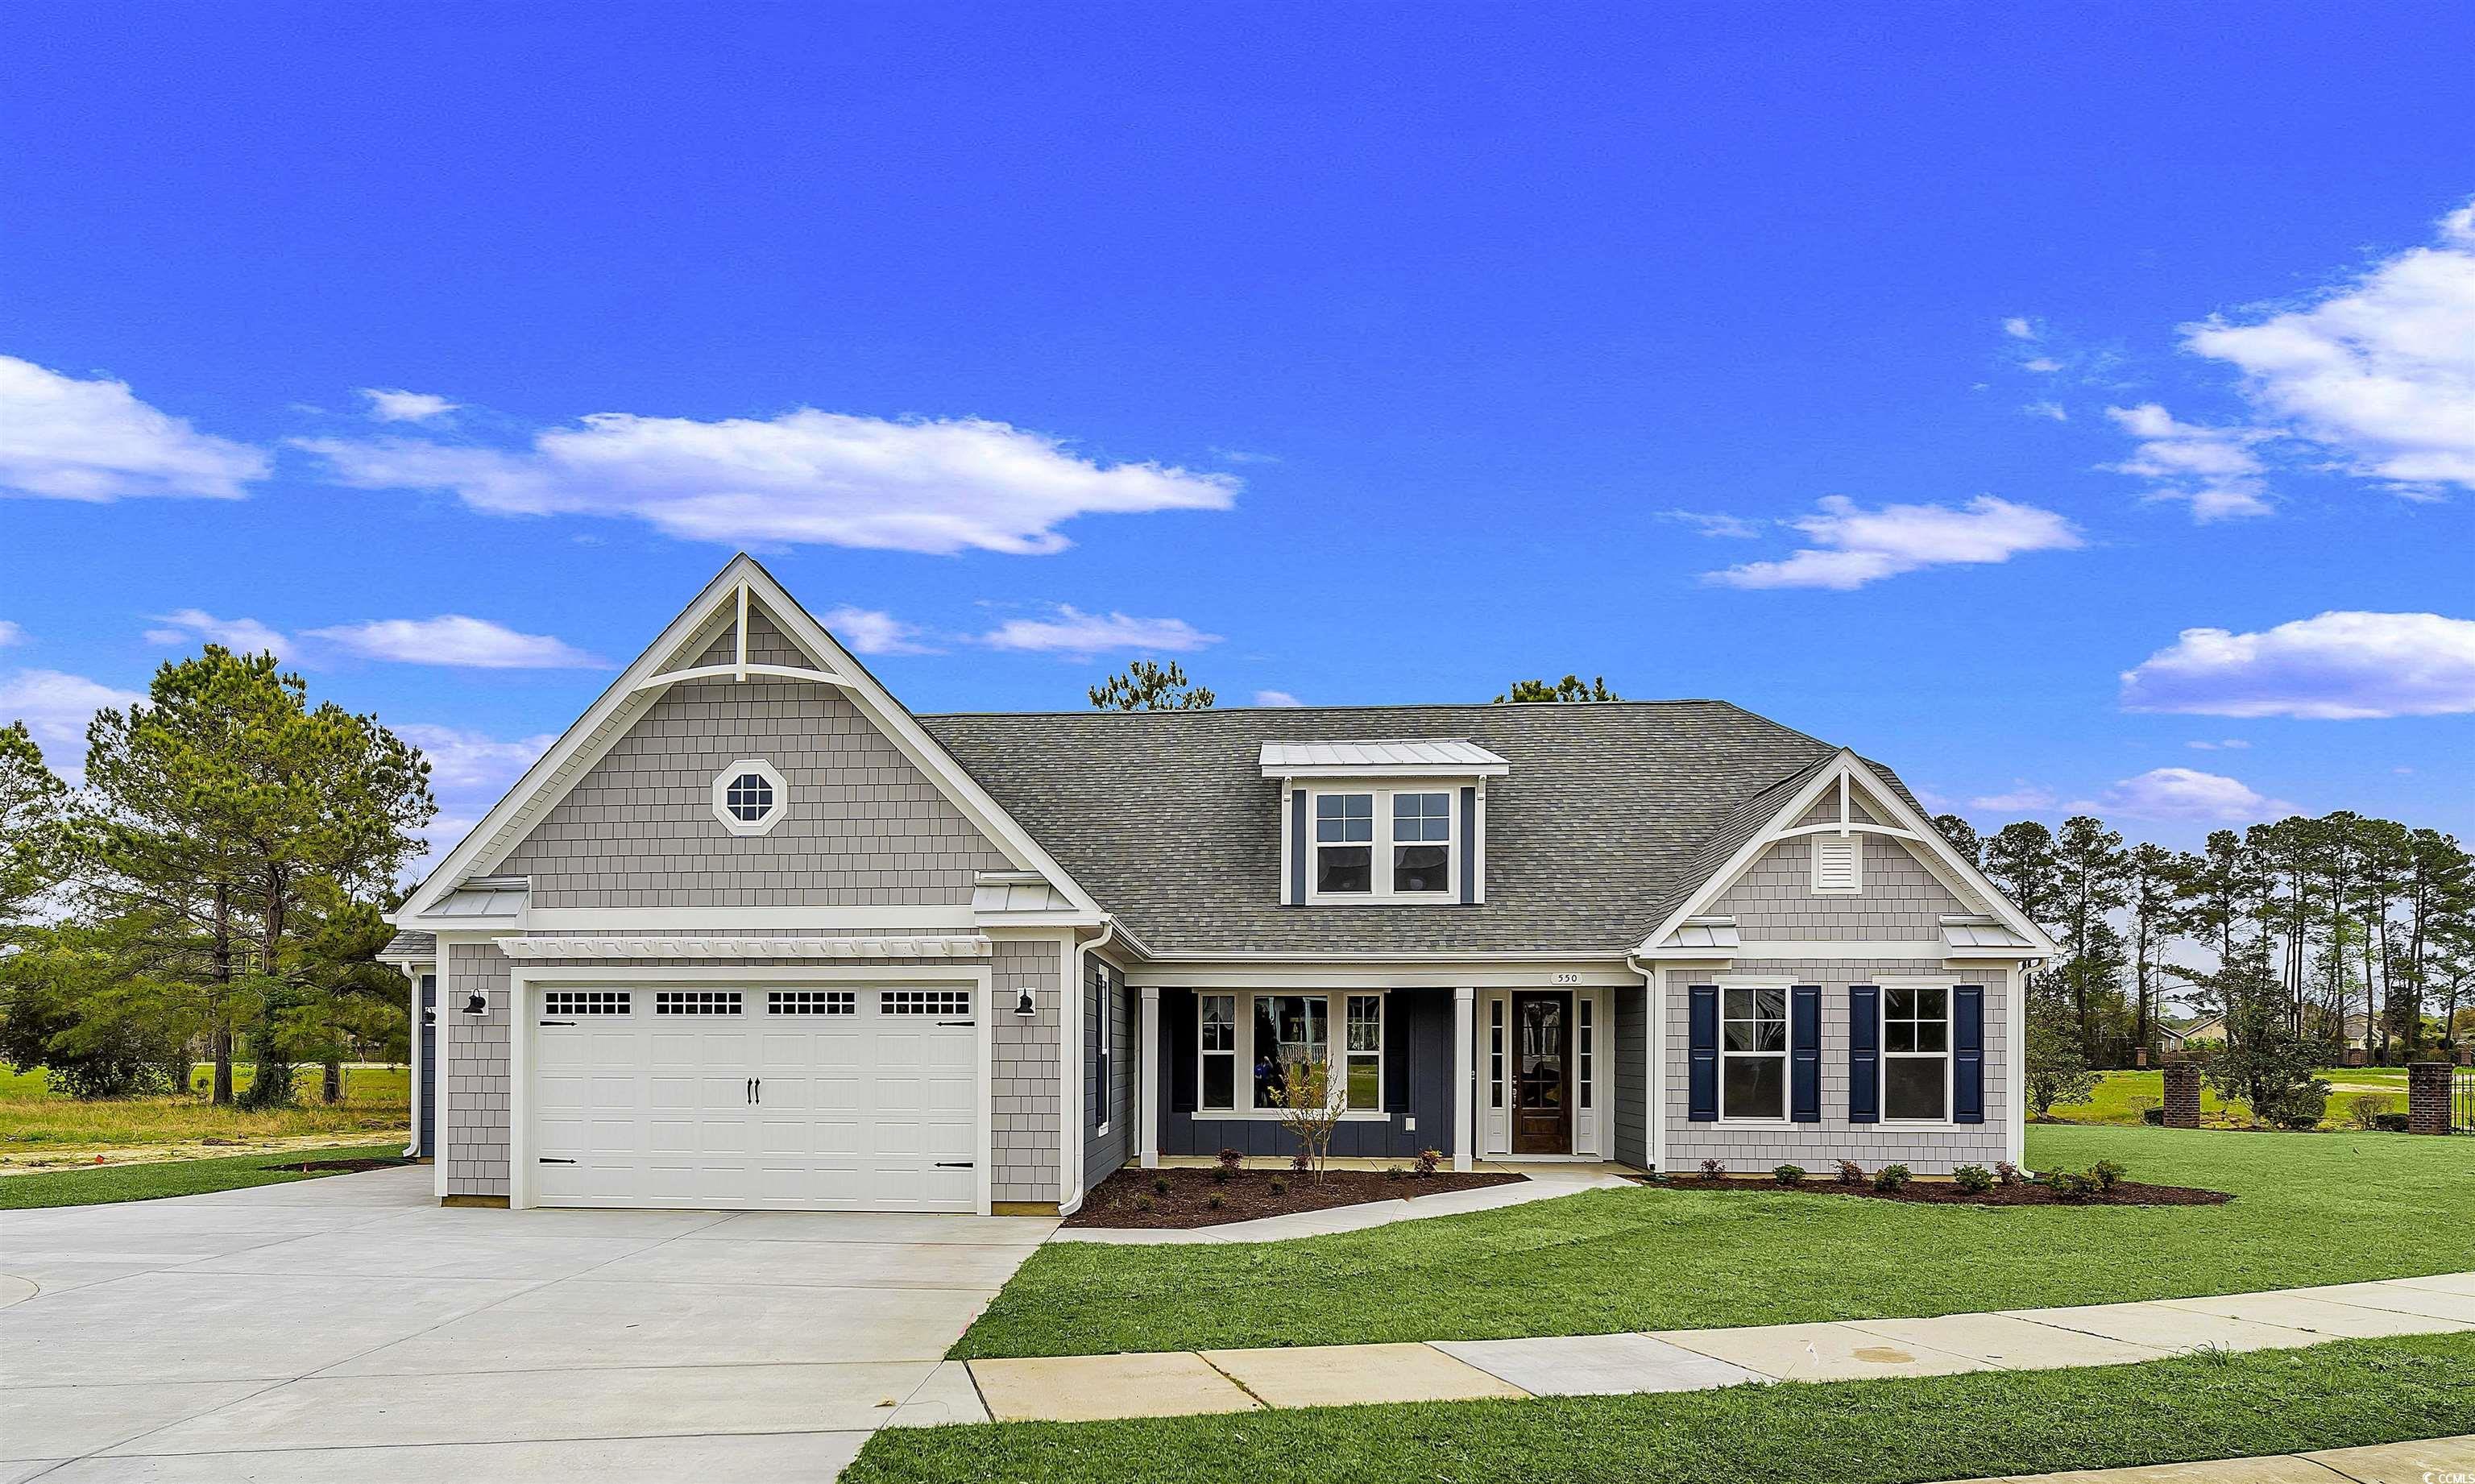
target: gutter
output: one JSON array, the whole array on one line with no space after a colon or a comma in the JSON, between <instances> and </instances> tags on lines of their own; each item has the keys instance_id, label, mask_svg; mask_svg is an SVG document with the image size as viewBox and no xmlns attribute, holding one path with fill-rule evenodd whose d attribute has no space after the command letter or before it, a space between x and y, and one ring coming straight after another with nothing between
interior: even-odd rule
<instances>
[{"instance_id":1,"label":"gutter","mask_svg":"<svg viewBox=\"0 0 2475 1484\"><path fill-rule=\"evenodd\" d=\"M1087 957L1093 950L1107 946L1117 935L1117 920L1113 914L1102 914L1102 931L1089 941L1077 941L1069 958L1070 971L1061 1003L1061 1038L1067 1041L1063 1060L1075 1072L1060 1095L1061 1123L1066 1131L1061 1149L1062 1164L1069 1196L1060 1201L1060 1218L1074 1215L1085 1198L1085 1156L1080 1095L1084 1069L1084 1039L1080 1033L1080 1015ZM1077 1013L1066 1014L1069 1004Z\"/></svg>"}]
</instances>

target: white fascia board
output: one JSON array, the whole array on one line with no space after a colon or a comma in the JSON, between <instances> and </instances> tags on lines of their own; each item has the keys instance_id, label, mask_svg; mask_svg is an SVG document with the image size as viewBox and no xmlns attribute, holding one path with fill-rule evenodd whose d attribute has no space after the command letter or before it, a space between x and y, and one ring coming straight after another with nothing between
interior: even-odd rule
<instances>
[{"instance_id":1,"label":"white fascia board","mask_svg":"<svg viewBox=\"0 0 2475 1484\"><path fill-rule=\"evenodd\" d=\"M1640 985L1642 976L1620 957L1614 961L1572 959L1540 961L1534 963L1460 961L1345 964L1310 962L1143 965L1125 971L1126 982L1133 987L1329 991L1333 990L1434 988L1443 986L1492 988L1625 987Z\"/></svg>"},{"instance_id":2,"label":"white fascia board","mask_svg":"<svg viewBox=\"0 0 2475 1484\"><path fill-rule=\"evenodd\" d=\"M647 933L729 929L799 930L810 934L859 929L885 929L969 931L976 921L968 907L947 906L822 907L530 908L521 925L531 932Z\"/></svg>"},{"instance_id":3,"label":"white fascia board","mask_svg":"<svg viewBox=\"0 0 2475 1484\"><path fill-rule=\"evenodd\" d=\"M1841 770L1853 757L1851 751L1841 747L1832 766L1821 769L1783 803L1765 826L1753 834L1718 870L1701 885L1645 937L1637 952L1644 958L1656 957L1662 944L1683 922L1704 913L1783 831L1790 828L1838 778Z\"/></svg>"},{"instance_id":4,"label":"white fascia board","mask_svg":"<svg viewBox=\"0 0 2475 1484\"><path fill-rule=\"evenodd\" d=\"M1982 870L1958 853L1925 816L1914 809L1859 759L1847 753L1844 765L1877 805L1896 816L1894 820L1913 832L1928 856L1980 896L1997 917L2019 933L2036 949L2030 957L2053 957L2060 949L2039 925L2025 915Z\"/></svg>"},{"instance_id":5,"label":"white fascia board","mask_svg":"<svg viewBox=\"0 0 2475 1484\"><path fill-rule=\"evenodd\" d=\"M1458 782L1478 778L1508 776L1509 766L1424 762L1393 765L1346 764L1325 765L1280 764L1263 766L1262 776L1267 779L1328 780L1371 780L1430 779Z\"/></svg>"}]
</instances>

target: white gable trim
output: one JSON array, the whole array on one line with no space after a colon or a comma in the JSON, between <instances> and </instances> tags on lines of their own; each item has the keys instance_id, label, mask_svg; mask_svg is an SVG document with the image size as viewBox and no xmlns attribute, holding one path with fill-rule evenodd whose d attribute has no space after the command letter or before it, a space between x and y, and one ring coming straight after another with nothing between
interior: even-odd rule
<instances>
[{"instance_id":1,"label":"white gable trim","mask_svg":"<svg viewBox=\"0 0 2475 1484\"><path fill-rule=\"evenodd\" d=\"M1877 835L1903 841L1931 873L1965 905L1980 899L1992 914L2026 938L2040 956L2050 957L2059 950L2041 928L2025 916L1981 870L1957 853L1925 817L1910 806L1850 750L1842 747L1834 759L1790 797L1763 829L1757 832L1648 936L1638 952L1652 956L1684 922L1703 914L1740 880L1766 849L1783 839L1826 833ZM1836 790L1840 816L1837 822L1803 827L1796 824L1826 792ZM1850 807L1851 788L1864 791L1869 806L1889 815L1889 824L1871 824L1855 819Z\"/></svg>"},{"instance_id":2,"label":"white gable trim","mask_svg":"<svg viewBox=\"0 0 2475 1484\"><path fill-rule=\"evenodd\" d=\"M1098 905L825 630L750 556L739 553L622 673L425 880L395 915L399 922L420 917L463 880L506 856L675 682L714 670L732 676L773 678L774 668L747 663L745 616L751 604L761 604L784 636L818 667L814 673L783 668L785 677L836 685L894 746L1018 868L1041 873L1080 910L1098 915ZM715 619L739 621L740 640L732 665L665 671L664 667L696 654L722 626Z\"/></svg>"}]
</instances>

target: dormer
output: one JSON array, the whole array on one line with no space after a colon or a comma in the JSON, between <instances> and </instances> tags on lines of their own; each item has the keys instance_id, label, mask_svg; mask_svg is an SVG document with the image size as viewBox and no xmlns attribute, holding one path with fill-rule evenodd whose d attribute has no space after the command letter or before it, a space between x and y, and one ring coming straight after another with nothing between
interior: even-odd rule
<instances>
[{"instance_id":1,"label":"dormer","mask_svg":"<svg viewBox=\"0 0 2475 1484\"><path fill-rule=\"evenodd\" d=\"M1262 772L1281 788L1280 900L1286 905L1468 905L1484 901L1486 780L1508 774L1507 760L1461 738L1264 742L1260 749Z\"/></svg>"}]
</instances>

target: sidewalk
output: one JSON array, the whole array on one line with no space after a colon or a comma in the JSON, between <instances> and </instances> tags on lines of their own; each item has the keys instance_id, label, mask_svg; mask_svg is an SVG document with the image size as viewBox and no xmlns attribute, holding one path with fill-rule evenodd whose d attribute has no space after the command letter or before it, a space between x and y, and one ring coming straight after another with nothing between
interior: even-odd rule
<instances>
[{"instance_id":1,"label":"sidewalk","mask_svg":"<svg viewBox=\"0 0 2475 1484\"><path fill-rule=\"evenodd\" d=\"M1586 1190L1629 1187L1638 1182L1587 1165L1564 1166L1534 1164L1502 1166L1528 1175L1527 1180L1434 1195L1411 1196L1193 1229L1172 1229L1060 1227L1047 1240L1110 1245L1188 1245L1273 1241L1363 1229L1407 1221L1492 1209L1563 1197Z\"/></svg>"},{"instance_id":2,"label":"sidewalk","mask_svg":"<svg viewBox=\"0 0 2475 1484\"><path fill-rule=\"evenodd\" d=\"M2211 1347L2236 1350L2303 1347L2332 1340L2475 1329L2475 1273L2217 1297L1948 1316L1563 1337L946 1361L941 1397L958 1399L965 1366L980 1405L943 1405L935 1421L1083 1421L1377 1402L1689 1391L1733 1384L1944 1375L1996 1369L2046 1369L2140 1362Z\"/></svg>"},{"instance_id":3,"label":"sidewalk","mask_svg":"<svg viewBox=\"0 0 2475 1484\"><path fill-rule=\"evenodd\" d=\"M2475 1434L2457 1437L2285 1455L1968 1480L1959 1484L2463 1484L2475 1479Z\"/></svg>"}]
</instances>

